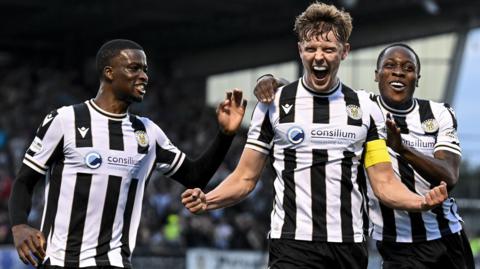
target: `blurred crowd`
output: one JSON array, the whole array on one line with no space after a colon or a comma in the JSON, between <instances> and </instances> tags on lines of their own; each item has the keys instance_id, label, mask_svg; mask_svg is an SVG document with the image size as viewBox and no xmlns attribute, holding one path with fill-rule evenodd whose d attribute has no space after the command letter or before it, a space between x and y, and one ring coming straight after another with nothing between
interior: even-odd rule
<instances>
[{"instance_id":1,"label":"blurred crowd","mask_svg":"<svg viewBox=\"0 0 480 269\"><path fill-rule=\"evenodd\" d=\"M231 208L197 216L186 211L181 203L180 196L185 188L180 184L158 173L154 172L147 187L143 207L143 213L137 241L136 255L183 255L187 247L210 247L220 249L241 249L262 250L266 249L266 237L270 211L272 191L268 187L273 177L269 167L255 190L245 201ZM98 81L92 60L86 62L83 66L67 69L57 64L31 61L0 66L0 228L0 244L12 244L12 239L8 219L8 199L16 172L21 165L24 153L35 134L36 129L48 112L61 106L75 104L94 97L98 88ZM204 99L205 83L203 79L186 81L168 78L160 72L156 74L150 71L150 82L144 102L133 106L130 112L148 117L159 125L176 146L192 157L199 156L217 132L215 108L206 107ZM243 147L247 130L242 130L237 136L226 158L206 188L211 189L235 168ZM40 227L44 202L43 181L35 187L34 201L29 220L35 226Z\"/></svg>"}]
</instances>

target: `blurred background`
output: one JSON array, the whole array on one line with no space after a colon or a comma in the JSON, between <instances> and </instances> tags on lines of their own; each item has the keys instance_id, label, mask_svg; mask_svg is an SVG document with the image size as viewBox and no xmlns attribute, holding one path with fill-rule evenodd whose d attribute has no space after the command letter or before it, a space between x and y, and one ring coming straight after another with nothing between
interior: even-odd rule
<instances>
[{"instance_id":1,"label":"blurred background","mask_svg":"<svg viewBox=\"0 0 480 269\"><path fill-rule=\"evenodd\" d=\"M8 219L7 202L15 174L42 118L52 109L80 102L95 96L99 87L94 63L96 51L105 41L116 38L133 39L144 47L148 57L150 83L144 103L132 107L132 112L151 117L176 145L191 156L200 154L216 133L215 106L222 99L226 89L241 88L249 101L249 111L244 120L244 128L237 136L227 157L207 188L212 188L234 169L242 151L251 111L256 102L252 94L256 79L262 74L271 73L293 81L302 74L293 27L294 19L312 2L296 0L244 0L136 1L0 0L0 91L0 268L29 268L21 265L14 250ZM480 123L478 119L480 94L480 0L407 0L387 1L365 0L326 1L350 12L355 21L351 41L352 51L340 69L339 75L343 82L355 88L378 92L374 79L376 58L383 46L395 42L405 42L413 47L420 56L422 68L420 84L415 96L449 103L455 108L459 124L458 130L463 153L460 182L452 193L458 202L477 261L480 257ZM135 268L199 268L265 268L266 235L268 231L271 205L273 173L268 165L254 192L243 202L233 207L194 217L184 210L179 201L184 186L155 173L147 189L134 258ZM37 185L32 211L29 217L32 224L40 226L43 207L43 182ZM380 268L380 259L372 247L369 268Z\"/></svg>"}]
</instances>

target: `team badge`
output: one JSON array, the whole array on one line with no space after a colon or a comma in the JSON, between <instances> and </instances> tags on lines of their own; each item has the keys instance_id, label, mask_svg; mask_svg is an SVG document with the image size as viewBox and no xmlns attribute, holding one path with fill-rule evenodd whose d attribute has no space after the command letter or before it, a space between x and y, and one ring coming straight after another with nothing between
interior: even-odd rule
<instances>
[{"instance_id":1,"label":"team badge","mask_svg":"<svg viewBox=\"0 0 480 269\"><path fill-rule=\"evenodd\" d=\"M149 141L147 133L144 131L140 130L135 132L135 136L138 143L141 147L147 147L149 143Z\"/></svg>"},{"instance_id":2,"label":"team badge","mask_svg":"<svg viewBox=\"0 0 480 269\"><path fill-rule=\"evenodd\" d=\"M299 127L291 127L287 132L287 137L289 141L293 144L299 144L304 141L305 135L304 130Z\"/></svg>"},{"instance_id":3,"label":"team badge","mask_svg":"<svg viewBox=\"0 0 480 269\"><path fill-rule=\"evenodd\" d=\"M421 127L422 125L422 129L427 133L434 133L438 131L439 127L439 126L436 120L434 119L430 119L423 121Z\"/></svg>"},{"instance_id":4,"label":"team badge","mask_svg":"<svg viewBox=\"0 0 480 269\"><path fill-rule=\"evenodd\" d=\"M96 169L100 167L102 163L102 159L100 154L96 152L89 152L85 157L85 163L88 167L92 169Z\"/></svg>"},{"instance_id":5,"label":"team badge","mask_svg":"<svg viewBox=\"0 0 480 269\"><path fill-rule=\"evenodd\" d=\"M348 105L346 108L347 113L349 117L355 120L360 120L362 117L362 111L360 107L356 105Z\"/></svg>"}]
</instances>

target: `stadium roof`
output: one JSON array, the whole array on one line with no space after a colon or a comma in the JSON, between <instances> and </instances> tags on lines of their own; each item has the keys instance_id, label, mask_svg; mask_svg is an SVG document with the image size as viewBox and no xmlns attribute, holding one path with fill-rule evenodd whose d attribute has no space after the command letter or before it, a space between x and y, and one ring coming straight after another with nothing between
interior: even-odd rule
<instances>
[{"instance_id":1,"label":"stadium roof","mask_svg":"<svg viewBox=\"0 0 480 269\"><path fill-rule=\"evenodd\" d=\"M174 65L183 66L220 56L241 62L240 66L255 66L297 58L296 51L291 49L296 44L292 29L295 16L302 12L312 1L290 0L275 1L271 0L204 0L174 1L140 0L133 1L117 0L102 1L94 0L73 1L63 0L0 0L0 16L3 21L1 28L0 51L8 51L26 53L53 52L70 48L71 57L94 54L103 41L114 38L128 38L138 41L156 58L169 61L175 59ZM351 13L354 19L354 30L351 40L353 49L389 42L455 31L463 31L480 25L480 0L403 0L389 1L367 0L338 0L326 2L343 7ZM254 52L255 59L245 59ZM222 69L228 69L226 65L222 65Z\"/></svg>"}]
</instances>

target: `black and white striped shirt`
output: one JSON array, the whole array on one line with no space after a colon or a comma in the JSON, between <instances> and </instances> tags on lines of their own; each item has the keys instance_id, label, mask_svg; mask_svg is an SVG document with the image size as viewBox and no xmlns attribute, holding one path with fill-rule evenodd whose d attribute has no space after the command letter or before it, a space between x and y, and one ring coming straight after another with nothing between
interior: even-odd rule
<instances>
[{"instance_id":1,"label":"black and white striped shirt","mask_svg":"<svg viewBox=\"0 0 480 269\"><path fill-rule=\"evenodd\" d=\"M364 223L366 216L364 208L365 179L359 176L360 162L365 142L385 138L385 130L384 119L378 107L365 92L352 90L339 82L330 92L321 94L308 89L302 79L278 89L275 100L270 104L259 103L254 111L248 136L246 147L267 154L272 154L273 165L277 176L274 181L275 197L271 220L270 238L280 238L300 240L332 242L362 242L365 236Z\"/></svg>"},{"instance_id":2,"label":"black and white striped shirt","mask_svg":"<svg viewBox=\"0 0 480 269\"><path fill-rule=\"evenodd\" d=\"M127 113L123 114L112 114L102 110L91 100L84 103L61 108L48 114L37 131L36 137L27 151L23 162L39 173L47 175L45 195L46 203L42 219L42 231L47 239L46 257L52 265L71 267L101 266L106 265L131 268L130 257L134 248L139 224L144 190L152 171L156 167L166 175L173 175L182 164L186 155L172 145L162 130L150 120Z\"/></svg>"},{"instance_id":3,"label":"black and white striped shirt","mask_svg":"<svg viewBox=\"0 0 480 269\"><path fill-rule=\"evenodd\" d=\"M461 218L457 212L457 206L453 198L447 199L442 206L426 212L409 212L401 210L394 210L385 206L377 200L369 186L369 212L372 223L371 235L373 239L394 242L420 242L437 239L443 236L458 232L462 229ZM396 110L387 106L379 96L373 96L385 115L391 113L400 129L403 143L428 156L433 157L435 152L439 150L445 150L461 156L461 150L457 134L457 124L454 112L449 105L426 100L414 99L413 105L407 110ZM428 192L433 186L426 180L405 160L395 152L389 148L389 152L392 159L392 165L397 176L411 191L422 195Z\"/></svg>"}]
</instances>

